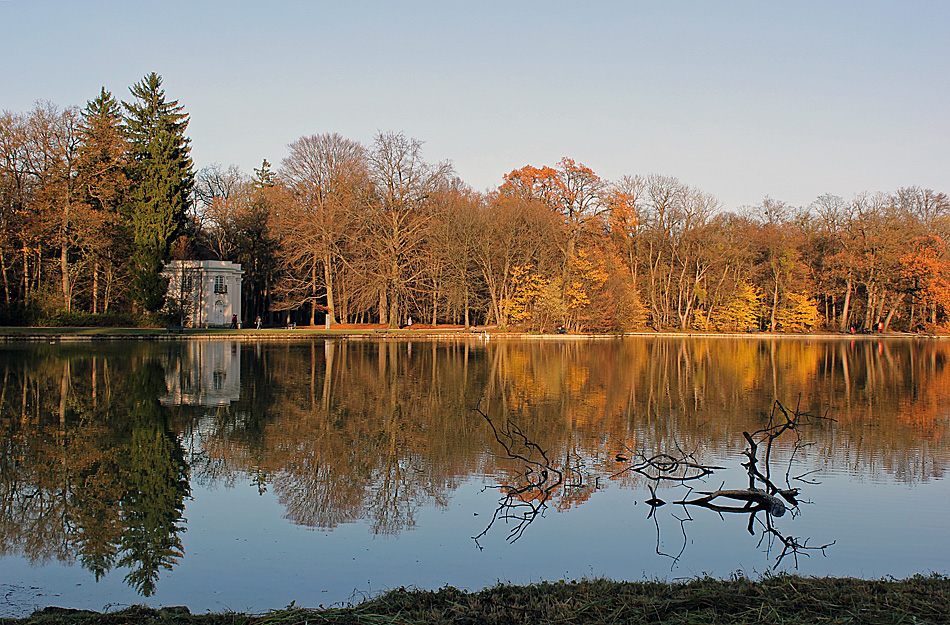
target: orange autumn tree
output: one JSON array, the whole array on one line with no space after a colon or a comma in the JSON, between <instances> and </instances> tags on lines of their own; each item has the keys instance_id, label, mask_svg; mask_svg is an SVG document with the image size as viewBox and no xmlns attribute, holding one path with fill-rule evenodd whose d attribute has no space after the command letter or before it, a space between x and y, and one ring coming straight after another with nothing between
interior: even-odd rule
<instances>
[{"instance_id":1,"label":"orange autumn tree","mask_svg":"<svg viewBox=\"0 0 950 625\"><path fill-rule=\"evenodd\" d=\"M605 212L605 208L601 200L604 183L590 168L564 156L555 168L548 166L539 167L527 166L515 170L504 176L504 181L498 192L504 196L526 197L540 201L553 210L560 214L566 227L566 237L562 249L567 264L573 255L578 241L585 232L598 221Z\"/></svg>"},{"instance_id":2,"label":"orange autumn tree","mask_svg":"<svg viewBox=\"0 0 950 625\"><path fill-rule=\"evenodd\" d=\"M500 196L524 198L540 202L558 216L563 226L556 241L560 254L560 276L550 275L544 297L546 313L542 325L562 323L575 328L578 310L589 306L590 301L583 284L590 281L590 272L584 268L587 262L586 258L580 258L578 250L582 241L592 240L592 245L596 245L597 235L605 231L603 220L606 210L603 198L604 182L589 168L566 157L560 160L556 167L544 167L525 166L506 175L499 191ZM603 284L606 277L594 281Z\"/></svg>"},{"instance_id":3,"label":"orange autumn tree","mask_svg":"<svg viewBox=\"0 0 950 625\"><path fill-rule=\"evenodd\" d=\"M503 176L504 182L498 190L503 196L514 197L523 197L538 200L551 207L556 205L555 195L557 194L558 180L557 171L550 167L546 166L538 168L529 165L513 171Z\"/></svg>"},{"instance_id":4,"label":"orange autumn tree","mask_svg":"<svg viewBox=\"0 0 950 625\"><path fill-rule=\"evenodd\" d=\"M924 314L928 315L930 324L936 324L938 312L942 311L945 316L950 309L950 261L947 244L940 236L931 235L916 238L912 242L912 250L902 255L900 259L900 273L905 286L905 291L911 295L911 328L916 322L916 317L919 311L922 319ZM922 306L918 312L917 304Z\"/></svg>"}]
</instances>

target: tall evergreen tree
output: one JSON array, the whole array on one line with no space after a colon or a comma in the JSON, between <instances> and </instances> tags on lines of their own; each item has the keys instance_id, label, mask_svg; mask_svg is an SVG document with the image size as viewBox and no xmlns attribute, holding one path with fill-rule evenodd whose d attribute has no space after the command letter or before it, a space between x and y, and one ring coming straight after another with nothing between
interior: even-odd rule
<instances>
[{"instance_id":1,"label":"tall evergreen tree","mask_svg":"<svg viewBox=\"0 0 950 625\"><path fill-rule=\"evenodd\" d=\"M124 168L127 150L127 145L123 130L123 119L120 105L104 87L95 99L88 101L82 112L80 159L80 171L86 199L95 209L116 212L124 202L127 184Z\"/></svg>"},{"instance_id":2,"label":"tall evergreen tree","mask_svg":"<svg viewBox=\"0 0 950 625\"><path fill-rule=\"evenodd\" d=\"M167 282L160 273L168 256L171 243L184 226L194 180L193 164L190 155L190 140L185 134L189 118L177 100L167 101L160 76L153 72L130 89L136 101L123 104L126 110L125 127L130 146L130 176L132 187L129 217L133 227L132 282L133 299L146 310L156 310L163 305Z\"/></svg>"},{"instance_id":3,"label":"tall evergreen tree","mask_svg":"<svg viewBox=\"0 0 950 625\"><path fill-rule=\"evenodd\" d=\"M116 269L122 266L120 259L127 259L132 236L127 220L121 217L127 214L129 182L125 172L128 147L123 130L123 119L120 106L111 93L102 88L99 96L88 102L82 113L79 173L82 200L88 208L83 249L92 258L91 312L107 311L116 283ZM103 305L100 310L100 298Z\"/></svg>"},{"instance_id":4,"label":"tall evergreen tree","mask_svg":"<svg viewBox=\"0 0 950 625\"><path fill-rule=\"evenodd\" d=\"M276 184L276 176L265 158L260 168L254 168L254 176L243 207L235 217L235 223L238 235L234 252L234 259L241 264L245 272L242 289L242 308L247 322L258 316L264 318L271 307L272 289L278 270L278 251L280 242L272 227L272 217L281 199L281 190Z\"/></svg>"}]
</instances>

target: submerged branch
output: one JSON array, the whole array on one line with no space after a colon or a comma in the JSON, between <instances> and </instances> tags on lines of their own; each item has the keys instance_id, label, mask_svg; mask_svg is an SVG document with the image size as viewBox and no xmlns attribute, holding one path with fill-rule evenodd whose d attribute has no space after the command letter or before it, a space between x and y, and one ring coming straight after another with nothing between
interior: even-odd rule
<instances>
[{"instance_id":1,"label":"submerged branch","mask_svg":"<svg viewBox=\"0 0 950 625\"><path fill-rule=\"evenodd\" d=\"M810 471L791 478L796 456L805 446L800 431L802 427L831 419L806 413L797 408L792 412L776 400L766 427L752 432L741 432L748 446L743 452L748 483L746 488L720 488L710 491L695 491L688 485L726 468L705 463L678 445L674 451L651 453L630 447L615 437L611 437L625 450L614 457L617 462L629 464L608 477L614 478L626 474L637 474L648 480L650 513L657 530L656 553L672 558L674 564L679 561L689 541L686 535L686 522L692 519L689 514L689 507L701 507L723 514L748 514L747 532L755 536L757 521L762 531L760 542L767 541L767 552L771 553L774 544L781 543L783 548L776 558L775 568L790 554L798 566L798 554L815 550L823 552L835 542L813 547L805 540L783 534L773 524L773 520L783 517L791 509L793 519L798 513L800 488L790 486L791 479L811 485L816 482L806 479ZM486 535L498 520L513 524L506 537L509 542L517 541L533 521L545 511L556 490L563 486L593 491L599 489L599 477L591 475L583 458L569 452L561 464L553 463L545 450L509 419L500 427L477 405L473 410L485 419L502 451L496 457L524 463L512 483L493 486L502 493L495 511L485 530L473 537L480 550L479 539ZM688 496L672 503L683 506L685 518L674 516L679 522L683 537L682 549L676 555L665 553L660 548L660 525L654 511L666 503L656 495L655 485L666 482L689 487ZM771 464L776 440L794 434L784 485L776 484L772 477ZM764 518L756 517L759 512L765 512Z\"/></svg>"}]
</instances>

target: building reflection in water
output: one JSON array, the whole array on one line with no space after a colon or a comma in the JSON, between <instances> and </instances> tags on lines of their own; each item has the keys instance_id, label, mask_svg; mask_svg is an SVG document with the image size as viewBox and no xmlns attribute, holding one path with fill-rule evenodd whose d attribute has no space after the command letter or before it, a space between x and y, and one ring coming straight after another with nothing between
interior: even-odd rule
<instances>
[{"instance_id":1,"label":"building reflection in water","mask_svg":"<svg viewBox=\"0 0 950 625\"><path fill-rule=\"evenodd\" d=\"M216 407L225 406L240 399L241 343L236 341L190 341L183 346L181 358L173 360L166 365L165 374L167 393L160 397L161 404L167 406L183 405Z\"/></svg>"}]
</instances>

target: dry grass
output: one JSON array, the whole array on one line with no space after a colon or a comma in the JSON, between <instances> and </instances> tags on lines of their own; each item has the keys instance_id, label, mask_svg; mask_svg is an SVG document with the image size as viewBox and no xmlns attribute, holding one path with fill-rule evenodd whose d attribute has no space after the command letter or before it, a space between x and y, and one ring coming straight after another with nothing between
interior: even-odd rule
<instances>
[{"instance_id":1,"label":"dry grass","mask_svg":"<svg viewBox=\"0 0 950 625\"><path fill-rule=\"evenodd\" d=\"M839 623L895 624L900 623L950 623L950 577L935 575L899 580L872 580L778 576L756 581L740 578L732 580L699 579L678 585L658 582L616 582L605 580L545 583L528 586L501 585L471 593L448 587L435 591L398 589L353 606L317 610L291 607L255 615L233 613L193 615L183 608L153 609L139 606L108 613L47 609L23 620L2 619L4 625L92 624L117 625L135 624L266 625L366 625L442 623L475 624L567 624L662 623L668 624Z\"/></svg>"}]
</instances>

